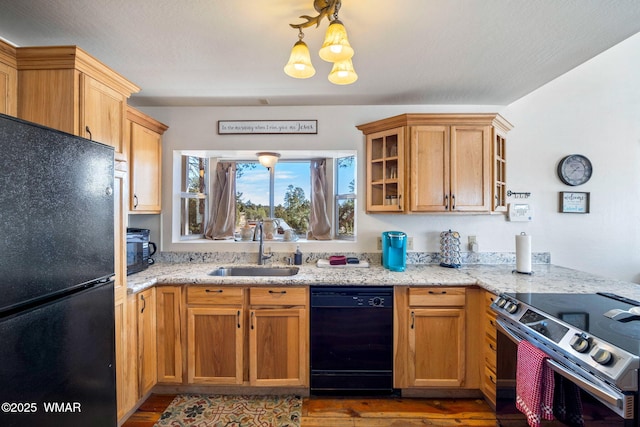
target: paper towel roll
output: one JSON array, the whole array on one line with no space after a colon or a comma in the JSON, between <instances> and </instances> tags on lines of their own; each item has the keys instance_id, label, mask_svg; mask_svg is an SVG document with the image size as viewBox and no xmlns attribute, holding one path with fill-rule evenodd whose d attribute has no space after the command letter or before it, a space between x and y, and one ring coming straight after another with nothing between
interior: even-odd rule
<instances>
[{"instance_id":1,"label":"paper towel roll","mask_svg":"<svg viewBox=\"0 0 640 427\"><path fill-rule=\"evenodd\" d=\"M520 273L532 273L531 236L524 233L515 236L516 242L516 271Z\"/></svg>"}]
</instances>

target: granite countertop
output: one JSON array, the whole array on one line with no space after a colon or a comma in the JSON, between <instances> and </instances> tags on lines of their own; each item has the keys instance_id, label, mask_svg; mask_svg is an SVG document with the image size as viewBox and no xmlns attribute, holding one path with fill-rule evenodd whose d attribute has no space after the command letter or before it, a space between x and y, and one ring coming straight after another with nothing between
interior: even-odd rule
<instances>
[{"instance_id":1,"label":"granite countertop","mask_svg":"<svg viewBox=\"0 0 640 427\"><path fill-rule=\"evenodd\" d=\"M533 265L533 275L513 273L514 265L470 265L457 269L442 267L436 264L418 265L408 265L405 272L392 272L379 265L372 265L367 268L358 267L346 268L320 268L313 264L301 265L298 275L283 277L227 277L211 276L207 274L219 267L229 265L217 263L156 263L145 271L127 276L128 293L136 293L155 285L219 285L260 286L349 285L362 285L381 286L400 285L423 286L477 285L496 294L503 292L576 293L612 292L622 296L640 301L640 285L633 283L614 280L563 267L547 264Z\"/></svg>"}]
</instances>

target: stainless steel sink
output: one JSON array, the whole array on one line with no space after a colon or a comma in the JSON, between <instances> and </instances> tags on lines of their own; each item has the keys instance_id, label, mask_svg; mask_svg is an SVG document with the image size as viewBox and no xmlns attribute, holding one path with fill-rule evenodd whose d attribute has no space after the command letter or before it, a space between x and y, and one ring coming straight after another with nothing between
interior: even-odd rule
<instances>
[{"instance_id":1,"label":"stainless steel sink","mask_svg":"<svg viewBox=\"0 0 640 427\"><path fill-rule=\"evenodd\" d=\"M246 267L221 267L209 273L212 276L291 276L296 275L299 271L299 267L263 267L259 266L253 267L248 266Z\"/></svg>"}]
</instances>

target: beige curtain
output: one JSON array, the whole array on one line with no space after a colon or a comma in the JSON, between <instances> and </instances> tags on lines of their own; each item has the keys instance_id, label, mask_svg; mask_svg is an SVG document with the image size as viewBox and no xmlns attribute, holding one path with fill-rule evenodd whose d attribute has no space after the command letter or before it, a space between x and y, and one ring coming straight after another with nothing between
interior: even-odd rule
<instances>
[{"instance_id":1,"label":"beige curtain","mask_svg":"<svg viewBox=\"0 0 640 427\"><path fill-rule=\"evenodd\" d=\"M214 180L211 201L211 215L205 233L205 237L209 239L219 240L230 239L234 239L236 201L235 192L235 163L231 162L219 162L217 165Z\"/></svg>"},{"instance_id":2,"label":"beige curtain","mask_svg":"<svg viewBox=\"0 0 640 427\"><path fill-rule=\"evenodd\" d=\"M326 159L311 160L311 207L308 239L325 240L331 240L331 227L329 215L327 211L327 200Z\"/></svg>"}]
</instances>

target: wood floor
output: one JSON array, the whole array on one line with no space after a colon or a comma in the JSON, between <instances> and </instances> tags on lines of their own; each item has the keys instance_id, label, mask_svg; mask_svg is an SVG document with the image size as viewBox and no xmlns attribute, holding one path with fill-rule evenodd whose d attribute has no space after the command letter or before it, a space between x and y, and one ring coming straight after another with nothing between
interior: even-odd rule
<instances>
[{"instance_id":1,"label":"wood floor","mask_svg":"<svg viewBox=\"0 0 640 427\"><path fill-rule=\"evenodd\" d=\"M303 402L301 427L406 427L429 426L496 426L495 414L484 401L472 399L425 399L403 398L346 398L304 397ZM158 395L154 394L124 423L122 427L152 427L176 395Z\"/></svg>"}]
</instances>

